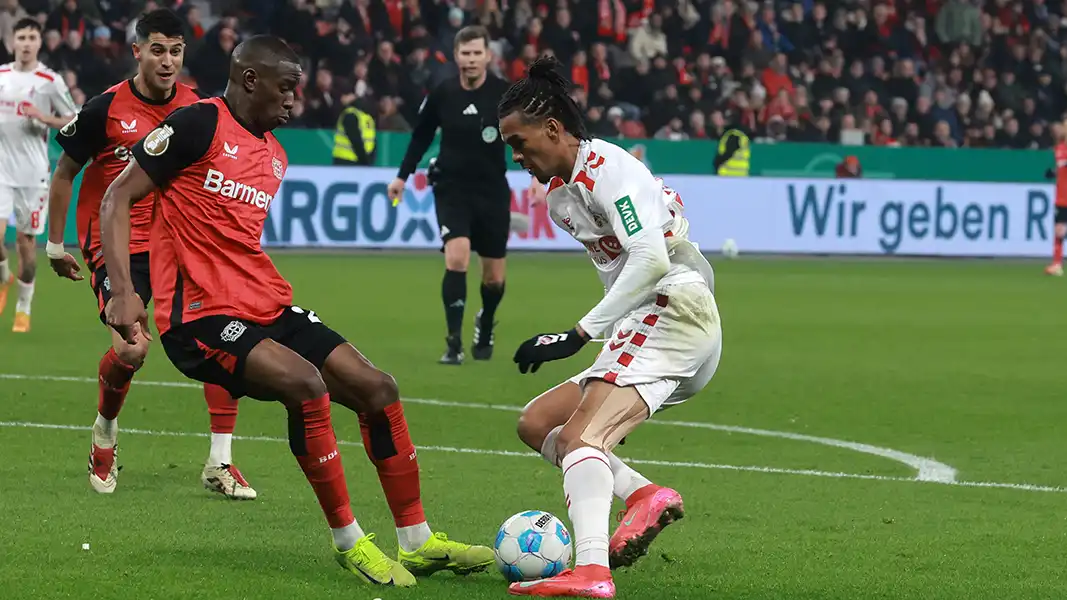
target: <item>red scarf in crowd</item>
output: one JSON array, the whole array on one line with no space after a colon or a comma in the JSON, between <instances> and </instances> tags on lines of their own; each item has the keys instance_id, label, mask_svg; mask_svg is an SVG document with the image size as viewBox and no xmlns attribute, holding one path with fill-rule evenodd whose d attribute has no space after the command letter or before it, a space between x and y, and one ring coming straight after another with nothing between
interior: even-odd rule
<instances>
[{"instance_id":1,"label":"red scarf in crowd","mask_svg":"<svg viewBox=\"0 0 1067 600\"><path fill-rule=\"evenodd\" d=\"M624 42L626 38L626 30L625 23L626 15L624 6L621 0L598 0L598 35L603 38L613 38L618 42Z\"/></svg>"}]
</instances>

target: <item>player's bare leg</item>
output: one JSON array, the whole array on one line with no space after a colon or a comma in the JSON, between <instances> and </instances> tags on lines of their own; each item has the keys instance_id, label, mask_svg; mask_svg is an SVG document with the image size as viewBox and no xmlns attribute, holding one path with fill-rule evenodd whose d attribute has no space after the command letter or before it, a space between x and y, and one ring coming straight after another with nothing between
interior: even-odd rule
<instances>
[{"instance_id":1,"label":"player's bare leg","mask_svg":"<svg viewBox=\"0 0 1067 600\"><path fill-rule=\"evenodd\" d=\"M1046 268L1045 272L1050 275L1059 276L1063 276L1063 248L1064 238L1067 237L1067 223L1056 223L1054 227L1054 246L1052 262Z\"/></svg>"},{"instance_id":2,"label":"player's bare leg","mask_svg":"<svg viewBox=\"0 0 1067 600\"><path fill-rule=\"evenodd\" d=\"M210 418L211 436L210 453L201 475L201 480L206 489L219 493L229 498L239 500L254 500L257 494L234 463L232 456L232 438L236 423L239 402L220 386L205 383L204 392Z\"/></svg>"},{"instance_id":3,"label":"player's bare leg","mask_svg":"<svg viewBox=\"0 0 1067 600\"><path fill-rule=\"evenodd\" d=\"M0 225L0 314L2 314L7 302L8 292L10 287L14 282L14 275L10 267L8 256L4 243L4 238L6 234L6 220L0 214L0 219L4 220Z\"/></svg>"},{"instance_id":4,"label":"player's bare leg","mask_svg":"<svg viewBox=\"0 0 1067 600\"><path fill-rule=\"evenodd\" d=\"M613 452L606 452L613 479L613 494L626 503L626 508L617 515L619 525L609 542L609 562L611 568L630 566L645 553L652 541L664 527L683 515L682 496L675 490L657 485L618 458ZM574 414L582 399L581 389L577 384L567 381L547 391L528 403L519 419L518 432L520 439L534 450L539 451L550 464L560 467L560 460L557 451L557 440L564 423Z\"/></svg>"},{"instance_id":5,"label":"player's bare leg","mask_svg":"<svg viewBox=\"0 0 1067 600\"><path fill-rule=\"evenodd\" d=\"M116 464L118 425L117 419L123 405L133 376L143 364L149 350L149 341L139 333L135 344L129 344L114 329L110 329L112 340L112 346L100 361L98 372L99 391L98 412L92 431L92 443L89 461L88 476L92 488L100 493L113 493L117 484L118 468Z\"/></svg>"},{"instance_id":6,"label":"player's bare leg","mask_svg":"<svg viewBox=\"0 0 1067 600\"><path fill-rule=\"evenodd\" d=\"M492 356L494 340L495 314L504 294L505 286L506 258L489 258L481 257L482 277L481 291L482 307L476 315L474 323L474 332L471 351L474 360L489 360Z\"/></svg>"},{"instance_id":7,"label":"player's bare leg","mask_svg":"<svg viewBox=\"0 0 1067 600\"><path fill-rule=\"evenodd\" d=\"M343 344L335 349L326 360L322 375L332 400L358 413L361 433L367 455L376 468L387 502L394 517L399 545L399 562L415 574L429 574L442 570L450 570L460 575L487 569L494 561L492 549L482 546L473 546L449 540L445 534L431 532L423 508L416 450L409 433L396 382L391 375L380 370L350 344Z\"/></svg>"},{"instance_id":8,"label":"player's bare leg","mask_svg":"<svg viewBox=\"0 0 1067 600\"><path fill-rule=\"evenodd\" d=\"M439 361L440 364L455 365L462 364L464 357L462 341L462 324L466 301L467 288L466 277L470 259L470 240L466 237L457 237L447 240L444 245L445 263L446 268L442 283L442 299L444 306L448 334L446 338L447 350Z\"/></svg>"},{"instance_id":9,"label":"player's bare leg","mask_svg":"<svg viewBox=\"0 0 1067 600\"><path fill-rule=\"evenodd\" d=\"M621 387L599 380L591 380L586 385L581 402L556 438L556 454L562 458L564 490L574 536L575 567L555 577L532 582L519 582L508 587L512 595L613 598L615 590L609 567L609 540L608 531L614 481L608 455L621 440L649 417L648 408L634 387Z\"/></svg>"},{"instance_id":10,"label":"player's bare leg","mask_svg":"<svg viewBox=\"0 0 1067 600\"><path fill-rule=\"evenodd\" d=\"M243 376L249 395L257 399L281 402L287 409L290 448L313 489L330 527L338 563L348 571L369 582L407 587L416 584L414 577L398 563L386 557L374 543L374 534L364 534L352 512L341 459L332 426L330 408L331 395L320 373L313 365L291 350L271 340L263 340L254 347L246 359Z\"/></svg>"},{"instance_id":11,"label":"player's bare leg","mask_svg":"<svg viewBox=\"0 0 1067 600\"><path fill-rule=\"evenodd\" d=\"M16 302L16 310L15 319L12 331L18 333L24 333L30 331L30 319L36 271L36 255L35 236L19 233L16 238L16 244L19 257L18 295Z\"/></svg>"}]
</instances>

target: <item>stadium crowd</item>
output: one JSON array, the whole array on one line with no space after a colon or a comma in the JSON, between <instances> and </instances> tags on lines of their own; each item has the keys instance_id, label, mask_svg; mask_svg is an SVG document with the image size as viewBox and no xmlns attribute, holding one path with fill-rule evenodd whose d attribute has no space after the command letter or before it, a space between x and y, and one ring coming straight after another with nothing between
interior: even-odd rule
<instances>
[{"instance_id":1,"label":"stadium crowd","mask_svg":"<svg viewBox=\"0 0 1067 600\"><path fill-rule=\"evenodd\" d=\"M188 23L187 77L208 92L221 92L226 82L226 57L242 36L267 30L285 37L307 57L306 76L291 126L333 129L343 108L353 104L376 117L378 130L407 131L427 89L455 71L450 61L453 36L464 25L480 23L491 31L495 74L515 80L538 55L551 52L564 63L595 136L676 139L716 139L727 127L739 127L761 141L836 141L861 137L873 145L1027 148L1052 147L1050 123L1062 120L1067 106L1067 0L774 0L241 0L202 2L186 0L0 0L0 53L11 53L11 24L28 13L45 23L43 61L63 73L79 105L134 69L127 47L137 14L160 5L174 7Z\"/></svg>"}]
</instances>

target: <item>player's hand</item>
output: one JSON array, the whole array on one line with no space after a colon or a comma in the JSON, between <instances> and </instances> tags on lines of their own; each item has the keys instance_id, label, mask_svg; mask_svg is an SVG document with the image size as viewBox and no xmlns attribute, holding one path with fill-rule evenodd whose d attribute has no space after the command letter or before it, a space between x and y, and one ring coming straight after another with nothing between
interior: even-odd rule
<instances>
[{"instance_id":1,"label":"player's hand","mask_svg":"<svg viewBox=\"0 0 1067 600\"><path fill-rule=\"evenodd\" d=\"M547 194L546 187L535 179L533 179L529 188L528 189L528 198L529 196L531 206L537 206L546 202Z\"/></svg>"},{"instance_id":2,"label":"player's hand","mask_svg":"<svg viewBox=\"0 0 1067 600\"><path fill-rule=\"evenodd\" d=\"M64 253L63 257L50 259L50 263L53 270L58 276L75 281L80 281L85 278L79 274L81 268L76 259L70 253Z\"/></svg>"},{"instance_id":3,"label":"player's hand","mask_svg":"<svg viewBox=\"0 0 1067 600\"><path fill-rule=\"evenodd\" d=\"M141 299L136 293L132 293L112 297L105 307L105 315L108 325L117 331L128 344L135 345L138 341L138 334L151 341L151 336L149 332L147 312Z\"/></svg>"},{"instance_id":4,"label":"player's hand","mask_svg":"<svg viewBox=\"0 0 1067 600\"><path fill-rule=\"evenodd\" d=\"M579 352L587 340L573 327L570 331L559 333L546 333L537 335L522 343L514 355L514 362L518 364L519 371L524 374L528 372L533 373L537 372L543 362L557 360L569 357Z\"/></svg>"},{"instance_id":5,"label":"player's hand","mask_svg":"<svg viewBox=\"0 0 1067 600\"><path fill-rule=\"evenodd\" d=\"M22 114L27 117L34 120L41 120L44 115L36 106L30 103L25 103L22 107Z\"/></svg>"},{"instance_id":6,"label":"player's hand","mask_svg":"<svg viewBox=\"0 0 1067 600\"><path fill-rule=\"evenodd\" d=\"M397 206L403 199L403 194L406 184L405 180L396 177L387 187L388 198L392 201L393 206Z\"/></svg>"}]
</instances>

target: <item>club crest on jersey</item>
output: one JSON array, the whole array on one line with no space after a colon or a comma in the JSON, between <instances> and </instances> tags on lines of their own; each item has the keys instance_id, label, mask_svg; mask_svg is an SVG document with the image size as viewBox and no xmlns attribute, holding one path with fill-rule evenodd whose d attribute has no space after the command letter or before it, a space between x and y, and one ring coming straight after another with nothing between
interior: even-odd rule
<instances>
[{"instance_id":1,"label":"club crest on jersey","mask_svg":"<svg viewBox=\"0 0 1067 600\"><path fill-rule=\"evenodd\" d=\"M164 125L155 129L144 139L143 146L146 153L150 156L160 156L169 148L169 140L174 132L173 128L168 125Z\"/></svg>"},{"instance_id":2,"label":"club crest on jersey","mask_svg":"<svg viewBox=\"0 0 1067 600\"><path fill-rule=\"evenodd\" d=\"M220 337L223 342L228 343L234 342L243 335L247 328L242 322L236 320L231 322L222 330Z\"/></svg>"},{"instance_id":3,"label":"club crest on jersey","mask_svg":"<svg viewBox=\"0 0 1067 600\"><path fill-rule=\"evenodd\" d=\"M78 119L77 114L73 119L60 129L60 134L66 137L72 137L76 132L76 123Z\"/></svg>"},{"instance_id":4,"label":"club crest on jersey","mask_svg":"<svg viewBox=\"0 0 1067 600\"><path fill-rule=\"evenodd\" d=\"M279 180L283 179L285 171L285 167L281 160L276 157L272 157L272 167L274 176Z\"/></svg>"}]
</instances>

